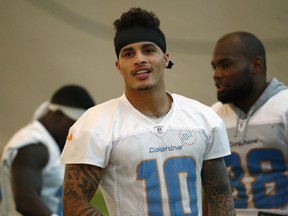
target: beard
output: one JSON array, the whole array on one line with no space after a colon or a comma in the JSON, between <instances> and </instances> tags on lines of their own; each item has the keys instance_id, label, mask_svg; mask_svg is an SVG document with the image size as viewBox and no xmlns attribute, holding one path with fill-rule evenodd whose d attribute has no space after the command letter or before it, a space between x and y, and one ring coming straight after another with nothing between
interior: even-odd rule
<instances>
[{"instance_id":1,"label":"beard","mask_svg":"<svg viewBox=\"0 0 288 216\"><path fill-rule=\"evenodd\" d=\"M136 89L139 91L147 91L153 88L153 86L151 85L147 85L145 86L141 86Z\"/></svg>"},{"instance_id":2,"label":"beard","mask_svg":"<svg viewBox=\"0 0 288 216\"><path fill-rule=\"evenodd\" d=\"M250 71L247 71L246 76L242 78L245 79L240 83L227 91L222 93L220 93L217 95L217 99L224 104L227 103L233 103L245 100L247 98L250 96L254 87L254 83L253 82L251 74L250 76Z\"/></svg>"}]
</instances>

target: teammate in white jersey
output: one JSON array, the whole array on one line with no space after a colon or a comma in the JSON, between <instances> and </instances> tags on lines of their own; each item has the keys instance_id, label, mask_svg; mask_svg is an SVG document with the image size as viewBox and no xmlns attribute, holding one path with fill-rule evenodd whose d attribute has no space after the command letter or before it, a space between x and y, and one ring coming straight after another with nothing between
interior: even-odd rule
<instances>
[{"instance_id":1,"label":"teammate in white jersey","mask_svg":"<svg viewBox=\"0 0 288 216\"><path fill-rule=\"evenodd\" d=\"M288 90L286 86L275 78L268 82L266 76L266 65L265 50L261 41L253 34L246 32L232 32L220 38L216 44L212 60L212 65L214 69L214 78L217 89L218 102L212 106L219 115L224 121L228 134L232 154L225 159L229 174L237 216L275 215L288 215L288 123Z\"/></svg>"},{"instance_id":2,"label":"teammate in white jersey","mask_svg":"<svg viewBox=\"0 0 288 216\"><path fill-rule=\"evenodd\" d=\"M70 130L66 144L62 154L62 162L66 164L63 191L63 209L64 215L102 215L88 203L99 186L103 194L110 216L131 216L150 215L159 216L202 215L202 202L201 187L203 186L208 198L211 209L219 215L228 216L235 215L231 190L223 156L229 155L230 151L227 134L223 122L212 109L194 100L175 94L171 94L165 90L164 77L164 69L173 67L166 49L165 36L159 28L160 21L154 13L138 8L133 8L122 14L121 18L115 21L116 34L114 40L115 49L117 57L116 66L119 72L123 77L125 85L125 93L120 97L96 106L85 113L73 126Z\"/></svg>"},{"instance_id":3,"label":"teammate in white jersey","mask_svg":"<svg viewBox=\"0 0 288 216\"><path fill-rule=\"evenodd\" d=\"M2 155L0 167L1 169L1 189L3 194L0 209L0 215L5 216L36 215L43 216L62 215L61 204L62 185L64 176L64 167L60 162L60 154L63 148L69 129L76 120L89 108L94 105L92 98L83 87L76 85L66 85L56 90L50 101L41 106L35 113L35 119L16 133L12 137L4 148Z\"/></svg>"}]
</instances>

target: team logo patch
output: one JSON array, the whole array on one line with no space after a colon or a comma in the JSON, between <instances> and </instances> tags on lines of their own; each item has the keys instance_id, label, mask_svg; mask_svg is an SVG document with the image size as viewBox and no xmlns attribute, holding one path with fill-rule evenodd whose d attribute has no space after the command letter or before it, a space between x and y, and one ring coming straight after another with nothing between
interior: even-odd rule
<instances>
[{"instance_id":1,"label":"team logo patch","mask_svg":"<svg viewBox=\"0 0 288 216\"><path fill-rule=\"evenodd\" d=\"M184 130L179 133L179 134L181 141L184 146L188 145L192 145L196 143L197 140L196 133L197 132L187 131Z\"/></svg>"},{"instance_id":2,"label":"team logo patch","mask_svg":"<svg viewBox=\"0 0 288 216\"><path fill-rule=\"evenodd\" d=\"M162 135L164 131L164 127L162 126L155 126L154 128L156 132L160 135Z\"/></svg>"}]
</instances>

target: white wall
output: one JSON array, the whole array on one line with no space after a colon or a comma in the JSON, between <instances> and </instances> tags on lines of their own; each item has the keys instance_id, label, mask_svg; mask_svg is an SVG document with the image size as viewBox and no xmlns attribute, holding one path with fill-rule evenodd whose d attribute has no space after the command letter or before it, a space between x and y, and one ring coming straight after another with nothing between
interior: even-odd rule
<instances>
[{"instance_id":1,"label":"white wall","mask_svg":"<svg viewBox=\"0 0 288 216\"><path fill-rule=\"evenodd\" d=\"M225 33L238 30L250 31L262 39L267 49L268 69L268 78L275 76L288 85L287 69L288 65L288 0L243 0L239 1L225 0L181 0L177 1L159 0L120 0L11 0L0 0L0 96L1 100L0 113L0 147L4 145L13 133L28 122L37 106L42 102L49 99L53 91L61 85L69 83L77 83L86 86L98 103L121 95L123 90L122 79L114 67L115 57L112 40L114 33L112 23L123 12L133 6L139 6L155 12L161 20L162 31L167 35L168 50L175 65L172 70L167 70L167 89L196 99L208 105L212 104L216 99L210 63L213 46L216 40Z\"/></svg>"}]
</instances>

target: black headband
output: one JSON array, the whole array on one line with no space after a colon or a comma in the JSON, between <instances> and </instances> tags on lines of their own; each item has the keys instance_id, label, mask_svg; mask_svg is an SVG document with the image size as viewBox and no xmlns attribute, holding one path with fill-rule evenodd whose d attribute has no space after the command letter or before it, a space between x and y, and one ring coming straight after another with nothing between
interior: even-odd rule
<instances>
[{"instance_id":1,"label":"black headband","mask_svg":"<svg viewBox=\"0 0 288 216\"><path fill-rule=\"evenodd\" d=\"M147 41L151 42L155 44L161 49L163 53L166 53L166 43L164 34L162 34L156 30L150 28L139 26L133 26L135 27L128 28L121 31L115 36L114 41L114 43L115 51L118 58L122 48L130 44L143 41ZM167 67L168 68L170 69L173 65L173 64L170 60L169 63Z\"/></svg>"}]
</instances>

